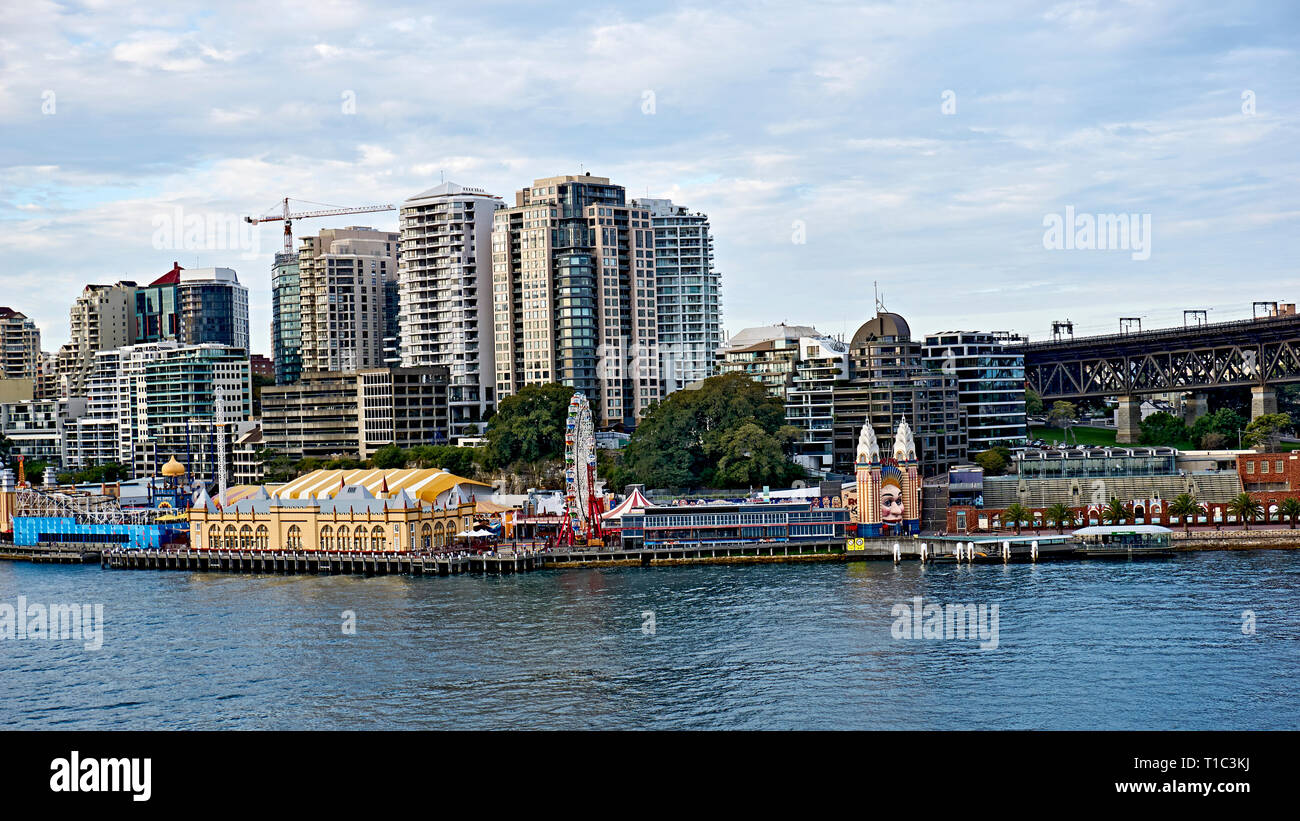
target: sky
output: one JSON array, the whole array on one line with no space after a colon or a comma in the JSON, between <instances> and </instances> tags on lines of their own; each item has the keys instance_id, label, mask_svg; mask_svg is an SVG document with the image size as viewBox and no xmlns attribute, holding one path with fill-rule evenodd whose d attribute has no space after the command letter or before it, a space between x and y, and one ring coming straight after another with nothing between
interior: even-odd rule
<instances>
[{"instance_id":1,"label":"sky","mask_svg":"<svg viewBox=\"0 0 1300 821\"><path fill-rule=\"evenodd\" d=\"M253 352L270 354L270 261L283 242L278 222L223 235L241 216L271 213L286 195L301 209L399 203L445 179L512 199L535 178L587 171L626 186L630 196L668 197L712 219L726 330L785 321L847 336L875 313L876 293L919 334L943 330L1011 330L1044 339L1054 320L1072 319L1077 334L1117 332L1119 316L1142 316L1143 328L1179 325L1185 308L1207 308L1210 322L1250 317L1253 300L1298 301L1300 234L1300 6L1292 2L983 2L561 3L243 2L162 4L27 0L0 3L0 302L32 316L51 352L68 339L68 306L87 282L151 281L172 267L232 267L250 290ZM1121 215L1135 230L1126 248L1098 248L1085 223L1099 215ZM396 211L297 222L297 236L347 224L397 230ZM1049 236L1070 214L1074 229Z\"/></svg>"}]
</instances>

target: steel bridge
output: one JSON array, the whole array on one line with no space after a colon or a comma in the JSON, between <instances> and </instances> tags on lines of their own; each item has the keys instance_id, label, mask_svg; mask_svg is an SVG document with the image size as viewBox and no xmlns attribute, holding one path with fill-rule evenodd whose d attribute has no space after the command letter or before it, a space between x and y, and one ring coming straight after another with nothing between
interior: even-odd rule
<instances>
[{"instance_id":1,"label":"steel bridge","mask_svg":"<svg viewBox=\"0 0 1300 821\"><path fill-rule=\"evenodd\" d=\"M1275 384L1300 381L1300 315L1288 315L1195 326L1028 343L1024 345L1026 384L1046 401L1113 396L1120 399L1119 442L1135 441L1140 395L1184 392L1194 394L1186 412L1189 418L1206 412L1204 392L1217 388L1252 387L1252 417L1277 411Z\"/></svg>"}]
</instances>

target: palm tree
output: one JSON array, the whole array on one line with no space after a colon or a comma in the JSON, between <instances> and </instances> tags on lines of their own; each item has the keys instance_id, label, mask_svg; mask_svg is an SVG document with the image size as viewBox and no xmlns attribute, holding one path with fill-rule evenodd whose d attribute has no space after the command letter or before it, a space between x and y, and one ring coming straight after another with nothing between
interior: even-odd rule
<instances>
[{"instance_id":1,"label":"palm tree","mask_svg":"<svg viewBox=\"0 0 1300 821\"><path fill-rule=\"evenodd\" d=\"M1300 517L1300 500L1294 497L1290 497L1281 502L1279 508L1279 513L1289 521L1291 529L1295 529L1297 518Z\"/></svg>"},{"instance_id":2,"label":"palm tree","mask_svg":"<svg viewBox=\"0 0 1300 821\"><path fill-rule=\"evenodd\" d=\"M1074 516L1073 511L1069 506L1062 503L1054 503L1047 508L1045 512L1045 520L1050 524L1055 524L1058 528L1058 533L1063 533L1064 528L1068 525L1072 525L1074 521Z\"/></svg>"},{"instance_id":3,"label":"palm tree","mask_svg":"<svg viewBox=\"0 0 1300 821\"><path fill-rule=\"evenodd\" d=\"M1200 507L1194 496L1189 493L1181 493L1170 502L1169 509L1170 514L1179 518L1184 522L1186 535L1190 533L1190 526L1194 517L1200 514Z\"/></svg>"},{"instance_id":4,"label":"palm tree","mask_svg":"<svg viewBox=\"0 0 1300 821\"><path fill-rule=\"evenodd\" d=\"M1129 515L1128 507L1117 498L1113 498L1102 511L1102 520L1113 525L1121 525Z\"/></svg>"},{"instance_id":5,"label":"palm tree","mask_svg":"<svg viewBox=\"0 0 1300 821\"><path fill-rule=\"evenodd\" d=\"M1020 536L1022 522L1030 519L1030 512L1024 506L1019 503L1012 503L1005 511L1003 515L1003 523L1005 524L1008 518L1014 521L1016 535Z\"/></svg>"},{"instance_id":6,"label":"palm tree","mask_svg":"<svg viewBox=\"0 0 1300 821\"><path fill-rule=\"evenodd\" d=\"M1259 517L1263 511L1263 505L1248 493L1243 492L1232 499L1227 506L1228 512L1241 520L1245 529L1249 530L1249 522Z\"/></svg>"}]
</instances>

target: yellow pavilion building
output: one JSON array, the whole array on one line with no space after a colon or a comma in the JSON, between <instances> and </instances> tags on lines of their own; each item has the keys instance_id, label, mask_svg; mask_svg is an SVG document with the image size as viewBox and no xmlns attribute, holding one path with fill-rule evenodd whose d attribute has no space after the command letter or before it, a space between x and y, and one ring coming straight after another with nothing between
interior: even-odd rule
<instances>
[{"instance_id":1,"label":"yellow pavilion building","mask_svg":"<svg viewBox=\"0 0 1300 821\"><path fill-rule=\"evenodd\" d=\"M476 495L490 493L492 487L436 469L362 469L358 470L317 470L269 490L264 487L232 489L221 506L202 489L196 494L189 512L191 546L203 549L261 549L410 552L441 549L453 545L456 534L473 528Z\"/></svg>"}]
</instances>

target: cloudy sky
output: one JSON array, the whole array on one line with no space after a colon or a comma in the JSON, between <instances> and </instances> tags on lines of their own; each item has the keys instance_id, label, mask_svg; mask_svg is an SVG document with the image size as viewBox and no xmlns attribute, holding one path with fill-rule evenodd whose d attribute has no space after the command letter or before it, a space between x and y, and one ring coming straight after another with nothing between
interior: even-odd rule
<instances>
[{"instance_id":1,"label":"cloudy sky","mask_svg":"<svg viewBox=\"0 0 1300 821\"><path fill-rule=\"evenodd\" d=\"M172 265L234 267L251 292L254 350L269 354L269 265L282 240L276 223L228 247L196 247L165 229L177 213L218 225L223 219L268 212L284 196L325 204L398 203L444 178L506 196L538 177L587 171L625 185L634 196L670 197L713 218L727 330L784 320L848 334L873 313L873 282L915 330L1014 329L1041 339L1054 319L1073 319L1079 332L1116 330L1118 315L1141 315L1146 327L1181 323L1183 308L1209 307L1211 320L1249 317L1252 300L1296 301L1300 250L1300 8L1291 2L1047 2L500 3L228 2L212 4L23 1L0 4L0 301L36 318L49 351L68 339L68 305L85 283L153 279ZM1045 219L1073 213L1150 215L1150 258L1120 250L1044 248ZM396 229L396 213L300 222L297 233L353 223Z\"/></svg>"}]
</instances>

